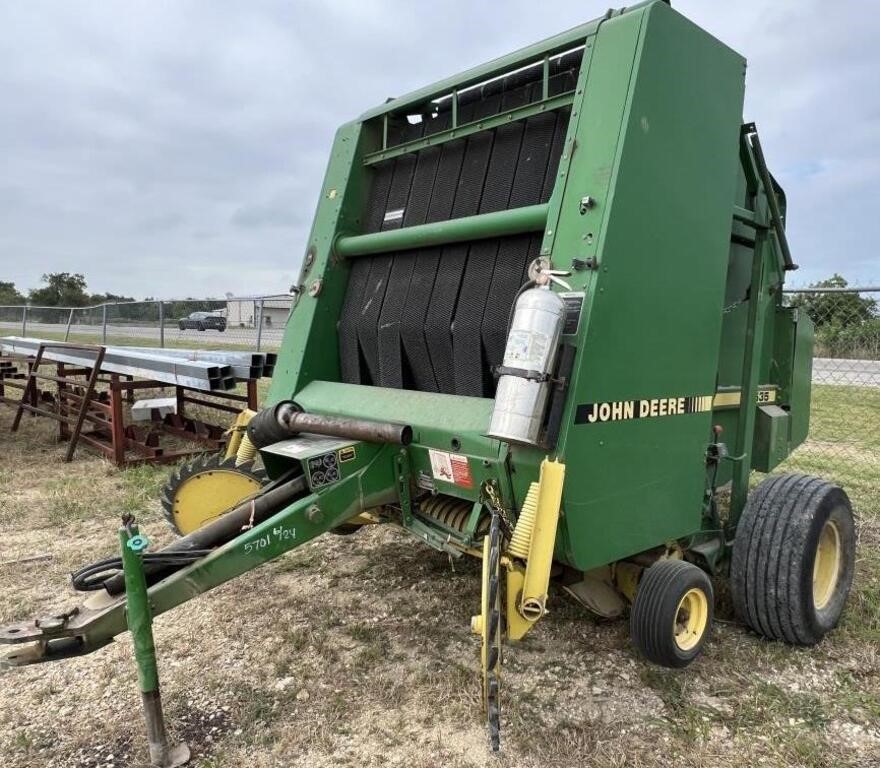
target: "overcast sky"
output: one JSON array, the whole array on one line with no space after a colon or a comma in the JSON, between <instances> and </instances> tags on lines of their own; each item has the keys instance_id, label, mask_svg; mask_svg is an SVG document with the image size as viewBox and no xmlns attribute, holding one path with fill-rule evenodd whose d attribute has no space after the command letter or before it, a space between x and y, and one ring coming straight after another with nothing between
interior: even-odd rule
<instances>
[{"instance_id":1,"label":"overcast sky","mask_svg":"<svg viewBox=\"0 0 880 768\"><path fill-rule=\"evenodd\" d=\"M13 280L21 290L36 287L44 271L84 272L92 291L162 298L285 291L297 275L335 127L378 103L602 14L609 0L504 2L381 0L279 2L215 0L128 2L0 1L0 280ZM795 277L799 285L839 272L856 282L880 281L880 47L880 18L869 3L786 0L717 3L706 0L680 0L673 5L748 58L746 117L758 122L769 164L789 195L789 240L802 269Z\"/></svg>"}]
</instances>

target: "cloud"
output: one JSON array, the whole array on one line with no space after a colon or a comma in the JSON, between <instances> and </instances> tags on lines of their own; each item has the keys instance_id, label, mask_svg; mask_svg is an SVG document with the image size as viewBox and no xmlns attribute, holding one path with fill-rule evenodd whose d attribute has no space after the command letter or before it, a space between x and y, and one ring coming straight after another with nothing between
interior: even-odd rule
<instances>
[{"instance_id":1,"label":"cloud","mask_svg":"<svg viewBox=\"0 0 880 768\"><path fill-rule=\"evenodd\" d=\"M280 227L296 229L309 226L308 215L312 212L302 205L302 198L307 196L307 193L292 188L279 191L273 195L271 199L261 202L244 204L235 211L231 218L233 225L245 229L256 229Z\"/></svg>"},{"instance_id":2,"label":"cloud","mask_svg":"<svg viewBox=\"0 0 880 768\"><path fill-rule=\"evenodd\" d=\"M35 286L44 271L83 271L92 290L137 295L283 291L298 272L335 129L373 105L604 13L605 5L566 0L548 5L512 0L503 7L455 0L442 4L379 0L212 2L207 0L70 3L35 0L5 4L0 8L0 138L5 166L0 184L0 279L12 279L23 288ZM839 270L857 280L880 279L873 248L879 239L880 101L875 82L880 67L879 20L852 0L829 7L814 0L724 4L682 0L674 6L749 58L746 117L758 121L769 162L788 194L790 237L804 282Z\"/></svg>"},{"instance_id":3,"label":"cloud","mask_svg":"<svg viewBox=\"0 0 880 768\"><path fill-rule=\"evenodd\" d=\"M135 228L137 232L146 233L152 233L173 230L177 230L184 224L185 220L183 216L178 213L171 212L160 214L142 219Z\"/></svg>"}]
</instances>

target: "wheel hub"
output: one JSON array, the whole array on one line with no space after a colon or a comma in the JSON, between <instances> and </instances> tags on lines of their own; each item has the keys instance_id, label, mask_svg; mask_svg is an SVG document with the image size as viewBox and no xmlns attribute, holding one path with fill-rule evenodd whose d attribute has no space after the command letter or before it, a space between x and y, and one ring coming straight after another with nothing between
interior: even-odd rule
<instances>
[{"instance_id":1,"label":"wheel hub","mask_svg":"<svg viewBox=\"0 0 880 768\"><path fill-rule=\"evenodd\" d=\"M708 602L705 594L700 589L692 588L682 598L677 608L674 627L674 636L677 646L684 651L690 650L698 644L704 633L708 622Z\"/></svg>"},{"instance_id":2,"label":"wheel hub","mask_svg":"<svg viewBox=\"0 0 880 768\"><path fill-rule=\"evenodd\" d=\"M827 606L835 592L839 577L841 560L841 543L840 534L834 522L828 520L824 525L818 541L813 571L813 598L816 609L822 609Z\"/></svg>"}]
</instances>

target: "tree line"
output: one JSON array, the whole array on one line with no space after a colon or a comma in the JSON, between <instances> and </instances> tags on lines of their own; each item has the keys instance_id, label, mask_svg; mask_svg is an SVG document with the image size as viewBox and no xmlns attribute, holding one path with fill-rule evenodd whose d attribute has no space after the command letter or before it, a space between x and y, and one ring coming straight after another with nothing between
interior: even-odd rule
<instances>
[{"instance_id":1,"label":"tree line","mask_svg":"<svg viewBox=\"0 0 880 768\"><path fill-rule=\"evenodd\" d=\"M813 322L816 334L816 355L834 357L867 357L874 360L880 357L880 313L877 300L851 292L830 292L826 293L799 293L793 295L789 304L800 308L807 313ZM849 287L847 280L838 274L809 287L820 288L845 289Z\"/></svg>"},{"instance_id":2,"label":"tree line","mask_svg":"<svg viewBox=\"0 0 880 768\"><path fill-rule=\"evenodd\" d=\"M85 276L80 273L59 272L41 275L41 287L30 289L25 296L16 287L14 282L0 281L0 306L28 305L32 307L85 307L103 304L119 305L112 308L112 318L124 320L156 320L158 316L158 300L148 297L139 301L132 297L110 293L89 293ZM164 301L164 316L169 320L196 311L211 311L226 307L226 299L202 299L188 298L183 301ZM136 301L140 303L128 304Z\"/></svg>"},{"instance_id":3,"label":"tree line","mask_svg":"<svg viewBox=\"0 0 880 768\"><path fill-rule=\"evenodd\" d=\"M864 354L874 357L880 355L880 313L877 300L851 292L805 293L791 295L789 304L803 309L811 318L816 329L817 353L829 355ZM142 303L125 305L135 298L109 293L89 293L85 276L80 273L59 272L43 274L40 287L29 290L26 296L19 292L13 282L0 281L0 306L27 304L34 307L83 307L106 303L119 305L112 309L112 318L120 320L155 320L158 316L157 300L147 297ZM226 307L226 299L187 299L180 301L164 302L164 317L170 319L183 316L194 311L211 311ZM827 288L846 289L849 285L846 279L837 273L830 278L815 283L811 288Z\"/></svg>"},{"instance_id":4,"label":"tree line","mask_svg":"<svg viewBox=\"0 0 880 768\"><path fill-rule=\"evenodd\" d=\"M110 293L98 294L90 294L87 289L87 281L82 273L59 272L42 275L40 287L29 290L26 297L19 291L13 282L0 281L0 305L28 304L33 306L58 307L80 307L109 302L123 302L134 301L134 298Z\"/></svg>"}]
</instances>

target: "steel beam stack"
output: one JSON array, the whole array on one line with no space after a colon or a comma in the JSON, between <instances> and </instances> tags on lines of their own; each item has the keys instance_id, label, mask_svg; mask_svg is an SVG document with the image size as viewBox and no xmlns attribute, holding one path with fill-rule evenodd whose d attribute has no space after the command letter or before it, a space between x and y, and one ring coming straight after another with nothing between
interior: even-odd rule
<instances>
[{"instance_id":1,"label":"steel beam stack","mask_svg":"<svg viewBox=\"0 0 880 768\"><path fill-rule=\"evenodd\" d=\"M235 388L237 380L249 380L265 374L265 359L263 355L263 365L251 365L240 358L233 364L222 360L192 359L167 353L167 350L135 351L122 347L107 347L101 368L106 372L138 377L209 392L216 391L227 391ZM89 351L59 345L45 351L43 359L84 367L91 367L95 361L95 354ZM41 339L10 336L0 338L0 351L25 356L34 356L42 343Z\"/></svg>"},{"instance_id":2,"label":"steel beam stack","mask_svg":"<svg viewBox=\"0 0 880 768\"><path fill-rule=\"evenodd\" d=\"M190 361L202 361L232 366L234 377L241 380L253 378L271 377L277 358L276 353L254 353L242 351L202 350L193 349L165 348L158 350L152 347L127 346L121 347L108 347L108 351L119 350L138 355L147 354L152 358L158 355Z\"/></svg>"}]
</instances>

